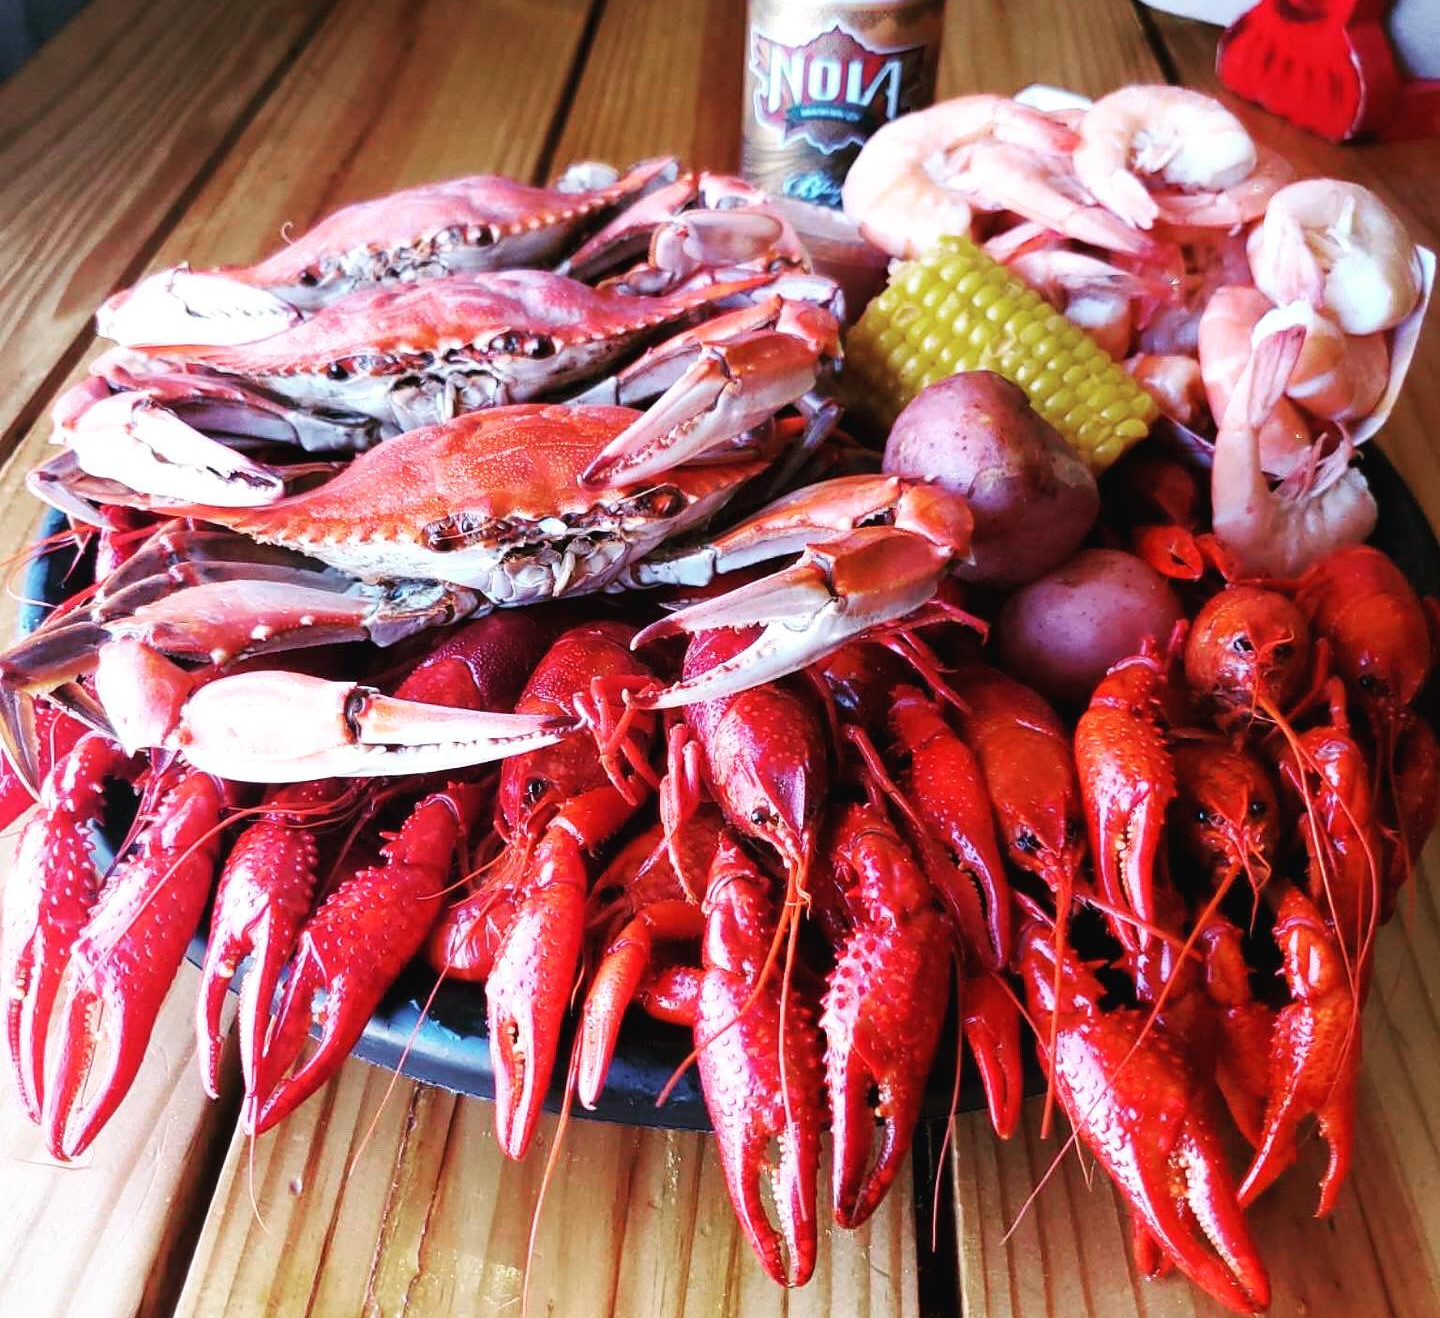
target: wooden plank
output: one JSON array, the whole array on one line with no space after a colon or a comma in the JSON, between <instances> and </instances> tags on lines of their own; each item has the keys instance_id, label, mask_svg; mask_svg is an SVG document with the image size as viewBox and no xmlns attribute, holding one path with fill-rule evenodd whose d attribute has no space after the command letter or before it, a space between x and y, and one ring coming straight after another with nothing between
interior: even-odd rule
<instances>
[{"instance_id":1,"label":"wooden plank","mask_svg":"<svg viewBox=\"0 0 1440 1318\"><path fill-rule=\"evenodd\" d=\"M730 172L738 168L745 6L732 0L688 0L683 5L650 0L608 0L554 156L557 164L581 158L626 161L666 151L680 152L689 166Z\"/></svg>"},{"instance_id":2,"label":"wooden plank","mask_svg":"<svg viewBox=\"0 0 1440 1318\"><path fill-rule=\"evenodd\" d=\"M34 396L85 330L94 306L133 270L168 219L333 0L266 0L240 5L221 0L161 0L144 6L129 0L96 0L0 91L0 230L6 257L0 270L0 353L7 365L0 387L0 443L6 451L33 413Z\"/></svg>"},{"instance_id":3,"label":"wooden plank","mask_svg":"<svg viewBox=\"0 0 1440 1318\"><path fill-rule=\"evenodd\" d=\"M355 1314L508 1315L519 1311L530 1225L557 1122L546 1117L528 1159L518 1164L504 1159L494 1141L492 1106L401 1080L386 1098L392 1076L352 1060L321 1094L250 1150L236 1134L177 1309L177 1318L207 1318L267 1312L301 1315ZM840 1232L822 1219L821 1263L809 1288L787 1294L762 1275L733 1218L712 1141L703 1136L574 1120L566 1131L529 1264L529 1311L585 1318L646 1314L648 1318L745 1318L776 1314L872 1318L917 1315L908 1174L873 1221L857 1232Z\"/></svg>"}]
</instances>

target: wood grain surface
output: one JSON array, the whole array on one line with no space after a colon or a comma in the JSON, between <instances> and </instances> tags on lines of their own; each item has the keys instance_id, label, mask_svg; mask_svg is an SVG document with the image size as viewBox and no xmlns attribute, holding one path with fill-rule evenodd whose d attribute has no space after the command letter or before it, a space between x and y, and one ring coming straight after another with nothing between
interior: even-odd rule
<instances>
[{"instance_id":1,"label":"wood grain surface","mask_svg":"<svg viewBox=\"0 0 1440 1318\"><path fill-rule=\"evenodd\" d=\"M732 169L738 156L743 5L722 0L325 0L228 6L213 0L95 0L29 68L0 88L1 336L9 369L0 386L0 477L0 556L26 543L36 512L21 483L49 436L40 413L94 349L87 318L101 297L151 267L249 260L342 202L435 177L487 169L538 179L576 158L630 160L670 149L697 166ZM518 1314L529 1227L556 1123L549 1119L524 1165L498 1155L489 1107L349 1062L324 1091L253 1148L236 1132L234 1067L221 1104L205 1103L194 1075L191 1011L196 974L187 967L168 1000L136 1088L80 1168L55 1168L0 1085L0 1155L8 1206L0 1222L0 1314L405 1315ZM815 1282L788 1296L763 1278L738 1233L708 1139L574 1121L564 1135L528 1274L531 1313L564 1315L919 1315L923 1292L937 1314L954 1306L922 1285L911 1184L899 1184L871 1226L853 1235L825 1228ZM1271 1265L1281 1318L1440 1314L1440 919L1434 898L1440 851L1432 842L1405 917L1385 932L1367 1026L1355 1168L1333 1219L1312 1221L1318 1149L1255 1207L1252 1225ZM1063 1140L1040 1141L1034 1104L1013 1142L998 1143L979 1114L959 1118L951 1167L959 1305L974 1318L1168 1318L1221 1312L1181 1280L1141 1281L1130 1264L1126 1215L1105 1180L1071 1150L1021 1215ZM1112 0L1041 6L1038 0L949 0L940 93L1013 89L1038 80L1095 94L1126 81L1179 80L1212 91L1214 31ZM1239 106L1250 127L1309 173L1337 173L1376 186L1431 245L1440 245L1440 202L1426 148L1402 145L1337 150ZM1440 461L1426 422L1440 416L1440 349L1431 332L1383 443L1432 517L1440 522ZM13 626L13 605L1 601L0 629Z\"/></svg>"}]
</instances>

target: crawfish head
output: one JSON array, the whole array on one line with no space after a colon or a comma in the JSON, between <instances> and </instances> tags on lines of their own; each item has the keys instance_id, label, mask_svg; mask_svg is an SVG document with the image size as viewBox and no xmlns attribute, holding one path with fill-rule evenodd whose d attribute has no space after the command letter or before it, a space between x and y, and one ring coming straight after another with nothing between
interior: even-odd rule
<instances>
[{"instance_id":1,"label":"crawfish head","mask_svg":"<svg viewBox=\"0 0 1440 1318\"><path fill-rule=\"evenodd\" d=\"M1222 742L1191 741L1176 743L1173 752L1178 791L1168 815L1172 833L1190 857L1204 866L1221 883L1237 873L1246 870L1257 893L1269 876L1271 863L1279 838L1279 810L1274 787L1264 766L1252 754Z\"/></svg>"},{"instance_id":2,"label":"crawfish head","mask_svg":"<svg viewBox=\"0 0 1440 1318\"><path fill-rule=\"evenodd\" d=\"M1214 707L1222 723L1244 724L1258 713L1272 715L1289 707L1303 692L1310 669L1310 630L1303 612L1283 594L1253 586L1227 586L1201 607L1188 634L1184 654L1185 677L1193 693Z\"/></svg>"}]
</instances>

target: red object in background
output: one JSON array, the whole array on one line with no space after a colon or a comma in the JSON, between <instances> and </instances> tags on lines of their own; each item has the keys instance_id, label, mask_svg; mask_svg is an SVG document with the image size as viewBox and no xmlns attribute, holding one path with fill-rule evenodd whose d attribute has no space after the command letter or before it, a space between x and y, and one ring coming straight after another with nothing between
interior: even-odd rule
<instances>
[{"instance_id":1,"label":"red object in background","mask_svg":"<svg viewBox=\"0 0 1440 1318\"><path fill-rule=\"evenodd\" d=\"M1389 137L1411 137L1440 133L1440 80L1403 79L1384 21L1391 0L1262 0L1222 34L1217 53L1218 76L1232 91L1299 125L1336 142L1367 134Z\"/></svg>"}]
</instances>

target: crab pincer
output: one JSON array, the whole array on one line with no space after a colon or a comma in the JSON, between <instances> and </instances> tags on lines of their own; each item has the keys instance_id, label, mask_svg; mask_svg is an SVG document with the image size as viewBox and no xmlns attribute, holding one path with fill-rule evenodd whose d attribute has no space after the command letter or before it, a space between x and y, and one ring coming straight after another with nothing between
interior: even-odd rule
<instances>
[{"instance_id":1,"label":"crab pincer","mask_svg":"<svg viewBox=\"0 0 1440 1318\"><path fill-rule=\"evenodd\" d=\"M488 794L477 784L458 783L422 798L386 845L380 863L346 874L303 927L289 977L264 1049L255 1060L255 1087L247 1096L241 1120L247 1132L259 1134L277 1124L329 1078L359 1038L380 999L420 948L441 910L447 876ZM318 1046L293 1072L313 1022L322 1027Z\"/></svg>"},{"instance_id":2,"label":"crab pincer","mask_svg":"<svg viewBox=\"0 0 1440 1318\"><path fill-rule=\"evenodd\" d=\"M816 1098L821 1086L821 1048L814 1007L799 984L785 989L766 971L779 922L770 882L730 834L722 835L710 870L704 904L703 973L695 1009L694 1031L701 1081L732 1203L744 1233L768 1275L781 1285L800 1286L809 1280L815 1266L818 1231L816 1199L822 1118ZM776 1222L768 1217L761 1189L762 1176L770 1179Z\"/></svg>"},{"instance_id":3,"label":"crab pincer","mask_svg":"<svg viewBox=\"0 0 1440 1318\"><path fill-rule=\"evenodd\" d=\"M836 963L828 978L821 1023L827 1042L825 1056L834 1140L834 1206L837 1223L851 1229L873 1214L903 1164L918 1115L944 1016L942 987L951 955L951 932L933 887L884 813L874 805L860 804L845 808L833 825L823 850L827 863L816 889L816 909L835 947ZM875 1117L883 1122L882 1146L872 1165Z\"/></svg>"},{"instance_id":4,"label":"crab pincer","mask_svg":"<svg viewBox=\"0 0 1440 1318\"><path fill-rule=\"evenodd\" d=\"M1155 1246L1186 1275L1216 1299L1240 1313L1256 1313L1269 1305L1269 1278L1248 1229L1196 1076L1158 1023L1146 1030L1149 1013L1128 1007L1102 1011L1103 986L1066 946L1057 947L1051 931L1034 921L1021 930L1019 957L1029 1009L1035 1020L1041 1061L1075 1130L1119 1188L1134 1216L1137 1261L1150 1270Z\"/></svg>"},{"instance_id":5,"label":"crab pincer","mask_svg":"<svg viewBox=\"0 0 1440 1318\"><path fill-rule=\"evenodd\" d=\"M1240 1187L1241 1204L1249 1205L1295 1161L1297 1128L1306 1115L1314 1114L1329 1148L1329 1163L1323 1177L1316 1217L1330 1213L1349 1167L1355 1120L1355 1087L1361 1058L1361 1029L1355 991L1339 940L1316 906L1301 890L1291 887L1280 900L1274 935L1283 955L1283 976L1292 1001L1277 1013L1270 1042L1269 1097L1255 1157Z\"/></svg>"},{"instance_id":6,"label":"crab pincer","mask_svg":"<svg viewBox=\"0 0 1440 1318\"><path fill-rule=\"evenodd\" d=\"M184 769L162 772L150 784L141 808L146 818L132 850L120 859L104 882L87 919L68 952L71 981L61 1029L58 1058L45 1086L42 1118L47 1145L54 1156L70 1160L83 1152L122 1100L139 1069L153 1026L208 899L219 845L226 788L208 773ZM97 1084L90 1085L101 1043L108 1043L108 1061Z\"/></svg>"}]
</instances>

